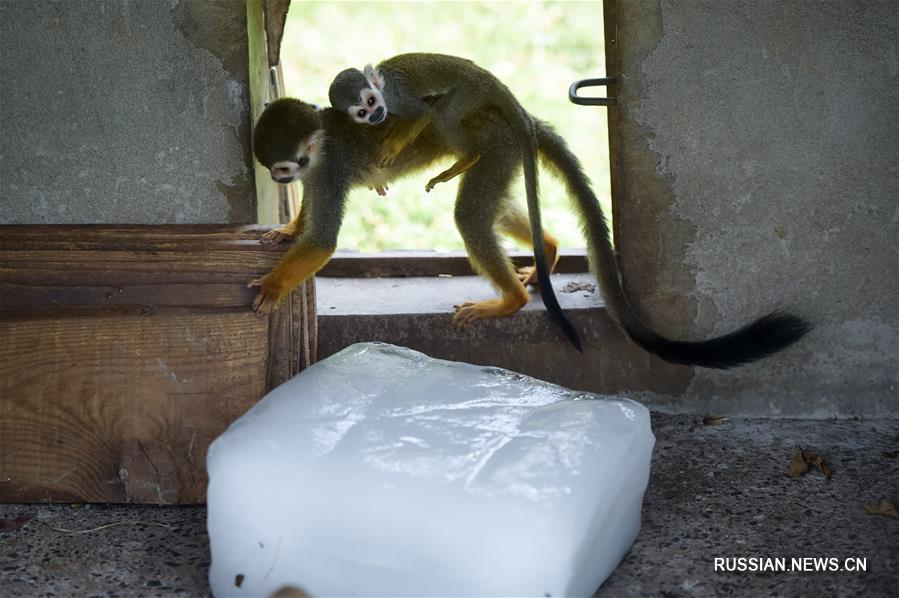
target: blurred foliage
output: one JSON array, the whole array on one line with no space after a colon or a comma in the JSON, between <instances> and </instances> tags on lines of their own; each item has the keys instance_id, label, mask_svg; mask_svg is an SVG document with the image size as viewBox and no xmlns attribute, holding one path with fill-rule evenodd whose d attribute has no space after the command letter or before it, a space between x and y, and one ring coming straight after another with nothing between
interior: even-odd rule
<instances>
[{"instance_id":1,"label":"blurred foliage","mask_svg":"<svg viewBox=\"0 0 899 598\"><path fill-rule=\"evenodd\" d=\"M602 8L600 2L350 2L293 0L288 17L281 55L288 95L327 106L327 90L334 75L344 68L373 64L398 53L420 51L453 54L470 58L505 82L530 113L552 124L581 159L609 216L609 160L605 109L577 107L566 99L570 83L577 79L604 75ZM352 192L339 242L341 247L370 251L393 249L463 249L462 242L454 226L452 213L458 179L437 186L430 194L423 191L426 181L453 161L447 158L446 163L392 184L386 198L361 188ZM539 179L544 226L567 247L581 247L585 244L564 188L547 173ZM512 190L523 206L524 184L520 182Z\"/></svg>"}]
</instances>

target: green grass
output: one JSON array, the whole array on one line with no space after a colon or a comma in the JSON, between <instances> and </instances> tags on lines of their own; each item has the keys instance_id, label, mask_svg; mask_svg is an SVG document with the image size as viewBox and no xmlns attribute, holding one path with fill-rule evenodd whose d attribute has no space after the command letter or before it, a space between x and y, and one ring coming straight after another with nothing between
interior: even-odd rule
<instances>
[{"instance_id":1,"label":"green grass","mask_svg":"<svg viewBox=\"0 0 899 598\"><path fill-rule=\"evenodd\" d=\"M553 124L581 159L609 216L609 174L606 112L602 108L574 106L567 100L567 90L573 80L604 75L602 8L599 2L304 2L293 1L288 17L281 54L287 94L314 103L328 105L327 90L335 74L344 68L365 66L399 53L417 51L438 52L468 57L503 79L530 113ZM458 179L439 185L430 193L423 192L426 181L453 161L392 184L387 198L363 189L352 192L338 245L370 252L392 249L463 249L453 222L452 212ZM549 174L542 176L540 188L544 227L568 247L581 247L585 244L565 191ZM524 189L520 181L513 193L523 203Z\"/></svg>"}]
</instances>

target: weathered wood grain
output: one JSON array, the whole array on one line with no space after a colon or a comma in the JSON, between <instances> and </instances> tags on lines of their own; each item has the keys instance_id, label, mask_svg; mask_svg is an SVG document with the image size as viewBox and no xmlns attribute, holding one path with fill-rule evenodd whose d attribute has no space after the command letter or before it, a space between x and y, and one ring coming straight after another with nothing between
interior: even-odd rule
<instances>
[{"instance_id":1,"label":"weathered wood grain","mask_svg":"<svg viewBox=\"0 0 899 598\"><path fill-rule=\"evenodd\" d=\"M207 444L266 391L271 341L267 334L268 323L249 312L195 313L162 311L150 315L51 317L33 320L0 322L0 335L4 339L0 367L0 438L3 449L0 458L0 495L5 500L54 500L103 502L202 503L205 489L204 461Z\"/></svg>"},{"instance_id":2,"label":"weathered wood grain","mask_svg":"<svg viewBox=\"0 0 899 598\"><path fill-rule=\"evenodd\" d=\"M270 389L284 381L312 360L307 323L315 323L306 300L308 290L301 288L271 317L259 318L249 309L256 290L246 288L247 281L270 270L286 249L261 246L257 238L266 227L214 226L1 226L0 231L0 501L71 501L175 504L205 501L205 453L210 442Z\"/></svg>"}]
</instances>

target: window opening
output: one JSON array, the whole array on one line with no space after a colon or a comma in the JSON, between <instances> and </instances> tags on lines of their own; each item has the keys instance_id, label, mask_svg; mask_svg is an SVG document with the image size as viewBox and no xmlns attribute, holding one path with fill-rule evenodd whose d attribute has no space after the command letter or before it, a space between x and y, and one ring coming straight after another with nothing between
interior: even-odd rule
<instances>
[{"instance_id":1,"label":"window opening","mask_svg":"<svg viewBox=\"0 0 899 598\"><path fill-rule=\"evenodd\" d=\"M453 54L470 58L502 80L531 114L552 124L581 160L608 217L611 213L608 130L605 110L584 110L568 102L570 82L605 70L602 2L480 2L454 3L432 2L293 2L286 23L281 55L285 94L326 106L328 88L334 76L343 68L364 66L403 52L423 51ZM364 188L351 192L338 246L369 252L403 249L462 250L463 244L453 222L453 207L459 179L439 185L428 194L423 187L429 178L453 162L449 159L392 184L386 198ZM562 248L581 248L585 243L573 207L561 183L541 168L540 191L544 228L561 241ZM513 200L524 206L524 187L520 177L512 189ZM517 243L507 238L506 245L513 249Z\"/></svg>"}]
</instances>

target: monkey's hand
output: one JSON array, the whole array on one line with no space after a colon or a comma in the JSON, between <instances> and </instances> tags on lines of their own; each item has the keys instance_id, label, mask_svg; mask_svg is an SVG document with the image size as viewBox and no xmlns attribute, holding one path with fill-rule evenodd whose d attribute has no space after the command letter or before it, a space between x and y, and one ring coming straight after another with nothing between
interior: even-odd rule
<instances>
[{"instance_id":1,"label":"monkey's hand","mask_svg":"<svg viewBox=\"0 0 899 598\"><path fill-rule=\"evenodd\" d=\"M330 258L334 251L333 247L324 248L317 246L312 242L300 237L296 244L290 249L278 265L270 272L264 276L248 282L247 287L261 287L253 302L253 309L261 316L272 312L295 287L315 274Z\"/></svg>"},{"instance_id":2,"label":"monkey's hand","mask_svg":"<svg viewBox=\"0 0 899 598\"><path fill-rule=\"evenodd\" d=\"M398 143L392 143L389 138L385 141L378 158L378 168L388 168L393 165L397 157L402 150L404 146Z\"/></svg>"},{"instance_id":3,"label":"monkey's hand","mask_svg":"<svg viewBox=\"0 0 899 598\"><path fill-rule=\"evenodd\" d=\"M254 279L247 284L247 288L257 287L261 287L253 302L253 308L257 315L261 317L271 313L282 301L290 290L285 289L278 278L272 276L272 272L263 277Z\"/></svg>"},{"instance_id":4,"label":"monkey's hand","mask_svg":"<svg viewBox=\"0 0 899 598\"><path fill-rule=\"evenodd\" d=\"M287 241L293 241L298 232L294 227L288 225L277 229L273 229L264 233L260 239L261 244L271 244L275 245Z\"/></svg>"}]
</instances>

